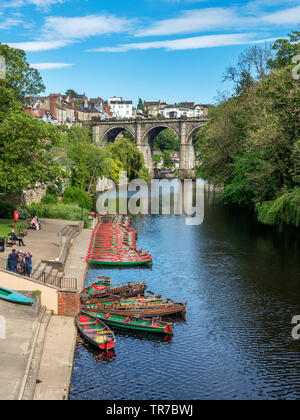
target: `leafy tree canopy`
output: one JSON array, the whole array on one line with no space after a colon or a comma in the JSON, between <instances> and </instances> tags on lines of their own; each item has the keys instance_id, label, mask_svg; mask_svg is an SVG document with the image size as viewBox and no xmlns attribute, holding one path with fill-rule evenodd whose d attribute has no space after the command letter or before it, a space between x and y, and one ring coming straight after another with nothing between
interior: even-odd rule
<instances>
[{"instance_id":1,"label":"leafy tree canopy","mask_svg":"<svg viewBox=\"0 0 300 420\"><path fill-rule=\"evenodd\" d=\"M71 89L68 89L65 93L66 95L73 96L77 96L78 94L75 90Z\"/></svg>"},{"instance_id":2,"label":"leafy tree canopy","mask_svg":"<svg viewBox=\"0 0 300 420\"><path fill-rule=\"evenodd\" d=\"M155 140L154 147L155 150L159 150L163 151L167 150L172 151L179 151L180 149L180 145L179 140L175 134L171 129L167 128L159 133Z\"/></svg>"},{"instance_id":3,"label":"leafy tree canopy","mask_svg":"<svg viewBox=\"0 0 300 420\"><path fill-rule=\"evenodd\" d=\"M0 88L7 89L10 95L14 94L15 100L23 103L27 96L39 94L46 89L38 70L31 68L27 60L25 52L23 50L15 49L0 43L0 55L5 58L6 66L6 78L0 80Z\"/></svg>"}]
</instances>

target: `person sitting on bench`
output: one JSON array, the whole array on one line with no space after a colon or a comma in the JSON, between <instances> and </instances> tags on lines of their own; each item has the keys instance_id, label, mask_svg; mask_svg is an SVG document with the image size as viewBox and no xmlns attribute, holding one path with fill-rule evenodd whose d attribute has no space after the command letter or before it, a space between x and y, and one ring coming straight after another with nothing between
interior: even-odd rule
<instances>
[{"instance_id":1,"label":"person sitting on bench","mask_svg":"<svg viewBox=\"0 0 300 420\"><path fill-rule=\"evenodd\" d=\"M25 246L25 245L22 238L17 237L14 231L14 229L12 229L11 233L7 236L9 237L11 241L17 241L19 242L19 246Z\"/></svg>"},{"instance_id":2,"label":"person sitting on bench","mask_svg":"<svg viewBox=\"0 0 300 420\"><path fill-rule=\"evenodd\" d=\"M34 228L34 229L39 231L41 229L41 225L37 216L33 216L35 217L31 220L30 225L30 227Z\"/></svg>"}]
</instances>

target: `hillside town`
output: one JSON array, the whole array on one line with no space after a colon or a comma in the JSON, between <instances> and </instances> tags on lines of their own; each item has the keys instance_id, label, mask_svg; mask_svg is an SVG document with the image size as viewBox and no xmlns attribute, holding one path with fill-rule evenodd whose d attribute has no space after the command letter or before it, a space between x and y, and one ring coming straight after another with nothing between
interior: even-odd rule
<instances>
[{"instance_id":1,"label":"hillside town","mask_svg":"<svg viewBox=\"0 0 300 420\"><path fill-rule=\"evenodd\" d=\"M112 97L106 100L99 98L89 98L85 94L51 94L45 97L39 96L28 98L25 112L36 118L55 125L65 125L70 126L81 125L95 119L103 120L116 119L153 118L197 118L208 115L208 105L198 104L191 102L187 102L175 104L169 104L159 101L153 102L141 101L136 108L131 100L125 100L121 97Z\"/></svg>"}]
</instances>

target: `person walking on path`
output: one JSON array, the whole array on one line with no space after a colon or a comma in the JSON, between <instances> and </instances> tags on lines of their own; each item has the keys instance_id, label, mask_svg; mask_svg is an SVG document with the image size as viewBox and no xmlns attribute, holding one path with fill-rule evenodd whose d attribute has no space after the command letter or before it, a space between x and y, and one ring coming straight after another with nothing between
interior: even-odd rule
<instances>
[{"instance_id":1,"label":"person walking on path","mask_svg":"<svg viewBox=\"0 0 300 420\"><path fill-rule=\"evenodd\" d=\"M19 242L19 246L25 246L25 245L22 238L17 237L17 236L14 231L13 229L10 234L7 236L9 237L11 241L17 241Z\"/></svg>"},{"instance_id":2,"label":"person walking on path","mask_svg":"<svg viewBox=\"0 0 300 420\"><path fill-rule=\"evenodd\" d=\"M19 258L19 256L16 251L17 250L13 249L11 254L9 256L9 263L10 271L14 273L18 272L17 271L17 266Z\"/></svg>"},{"instance_id":3,"label":"person walking on path","mask_svg":"<svg viewBox=\"0 0 300 420\"><path fill-rule=\"evenodd\" d=\"M27 250L23 259L25 266L26 271L26 275L29 277L31 277L32 267L32 256Z\"/></svg>"}]
</instances>

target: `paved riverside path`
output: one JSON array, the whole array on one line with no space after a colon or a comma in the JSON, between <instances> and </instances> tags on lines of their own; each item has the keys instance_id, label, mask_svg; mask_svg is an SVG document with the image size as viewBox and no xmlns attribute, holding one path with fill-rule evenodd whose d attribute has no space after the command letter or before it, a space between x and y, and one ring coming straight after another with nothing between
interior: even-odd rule
<instances>
[{"instance_id":1,"label":"paved riverside path","mask_svg":"<svg viewBox=\"0 0 300 420\"><path fill-rule=\"evenodd\" d=\"M23 385L24 377L30 357L31 348L33 345L35 335L38 327L37 316L35 305L33 307L13 304L0 300L0 316L5 318L6 322L6 340L0 339L0 364L1 368L0 379L0 400L17 400Z\"/></svg>"},{"instance_id":2,"label":"paved riverside path","mask_svg":"<svg viewBox=\"0 0 300 420\"><path fill-rule=\"evenodd\" d=\"M29 234L23 238L25 245L24 247L19 247L17 243L14 247L16 250L21 249L24 251L29 251L33 258L33 265L36 265L38 261L43 260L54 260L59 257L62 249L58 244L59 238L58 233L67 225L77 224L79 222L74 222L65 220L45 219L41 219L42 230L36 231L31 229L26 231ZM12 248L6 248L4 253L1 254L0 257L4 259L12 252Z\"/></svg>"},{"instance_id":3,"label":"paved riverside path","mask_svg":"<svg viewBox=\"0 0 300 420\"><path fill-rule=\"evenodd\" d=\"M82 291L84 287L87 269L86 259L92 235L92 229L86 229L81 231L74 241L69 253L66 263L64 273L65 271L65 277L78 278L78 291Z\"/></svg>"},{"instance_id":4,"label":"paved riverside path","mask_svg":"<svg viewBox=\"0 0 300 420\"><path fill-rule=\"evenodd\" d=\"M34 400L63 400L68 398L70 382L72 371L74 354L77 332L73 318L57 316L52 316L47 330L38 378L41 382L37 384L34 397Z\"/></svg>"},{"instance_id":5,"label":"paved riverside path","mask_svg":"<svg viewBox=\"0 0 300 420\"><path fill-rule=\"evenodd\" d=\"M35 393L34 400L59 400L68 399L69 390L72 372L75 347L77 336L77 331L73 318L57 316L53 316L50 321L47 332L44 347L38 378L41 382L37 384ZM81 291L84 287L87 267L86 258L92 234L92 230L83 230L76 238L71 248L66 262L65 271L66 277L76 277L78 280L78 290Z\"/></svg>"}]
</instances>

